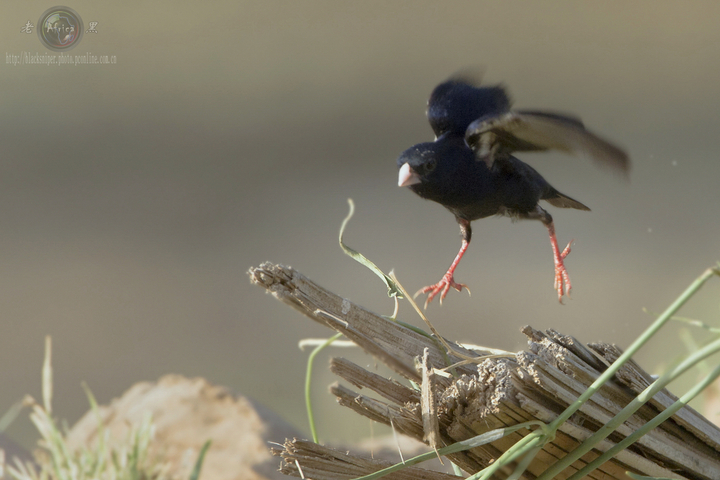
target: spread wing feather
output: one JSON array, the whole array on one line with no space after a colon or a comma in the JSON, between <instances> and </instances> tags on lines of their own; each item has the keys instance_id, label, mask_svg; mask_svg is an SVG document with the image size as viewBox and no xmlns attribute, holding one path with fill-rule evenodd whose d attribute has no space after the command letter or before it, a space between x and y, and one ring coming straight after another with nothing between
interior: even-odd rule
<instances>
[{"instance_id":1,"label":"spread wing feather","mask_svg":"<svg viewBox=\"0 0 720 480\"><path fill-rule=\"evenodd\" d=\"M479 118L471 123L466 131L465 137L468 144L475 152L477 157L492 166L495 159L500 155L508 155L516 151L539 151L553 149L576 155L586 156L601 165L613 168L626 174L629 169L629 160L627 154L621 149L587 130L579 119L558 114L532 111L511 111L497 115L490 115Z\"/></svg>"}]
</instances>

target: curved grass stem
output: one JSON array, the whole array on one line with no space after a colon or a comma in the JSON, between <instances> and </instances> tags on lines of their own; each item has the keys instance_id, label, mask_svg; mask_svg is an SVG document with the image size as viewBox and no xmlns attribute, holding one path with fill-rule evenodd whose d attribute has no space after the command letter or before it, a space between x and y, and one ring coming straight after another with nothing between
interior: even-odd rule
<instances>
[{"instance_id":1,"label":"curved grass stem","mask_svg":"<svg viewBox=\"0 0 720 480\"><path fill-rule=\"evenodd\" d=\"M306 372L305 387L305 399L308 418L313 442L318 443L318 437L313 414L311 398L311 384L313 364L314 360L318 353L338 339L342 337L342 333L338 333L314 349L309 355Z\"/></svg>"}]
</instances>

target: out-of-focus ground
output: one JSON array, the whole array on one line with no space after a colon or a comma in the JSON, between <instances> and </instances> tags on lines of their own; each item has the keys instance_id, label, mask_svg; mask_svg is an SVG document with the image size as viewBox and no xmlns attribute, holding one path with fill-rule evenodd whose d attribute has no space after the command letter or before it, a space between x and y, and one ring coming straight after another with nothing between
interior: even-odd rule
<instances>
[{"instance_id":1,"label":"out-of-focus ground","mask_svg":"<svg viewBox=\"0 0 720 480\"><path fill-rule=\"evenodd\" d=\"M409 291L438 280L460 247L457 227L450 213L397 187L396 156L410 145L433 138L423 114L428 94L439 81L465 67L485 67L485 82L507 84L518 107L567 111L579 115L589 128L627 148L634 166L628 183L586 162L558 154L522 155L558 189L592 207L592 213L552 209L561 243L576 239L567 264L573 283L572 301L561 307L552 288L553 266L547 233L540 223L493 218L475 222L473 242L457 273L457 280L471 285L472 297L451 291L443 307L432 304L429 317L446 337L511 350L524 347L518 327L555 328L584 342L603 340L625 346L654 318L641 310L661 311L703 270L720 258L720 150L718 138L720 103L720 4L713 2L570 3L566 2L301 2L120 3L68 2L87 22L98 21L97 34L86 34L71 54L115 55L116 65L0 65L0 326L0 412L27 393L39 398L44 334L54 339L55 414L74 423L89 406L79 384L84 380L103 404L136 383L170 373L204 377L264 403L306 433L302 387L307 353L297 350L298 339L329 334L249 284L246 270L265 260L290 264L317 282L377 312L391 313L383 283L340 251L336 235L351 196L357 210L345 240L387 271L393 268ZM321 358L315 383L319 427L323 440L339 441L370 436L369 422L346 415L324 391L332 380ZM5 5L0 23L5 54L46 52L35 34L20 33L28 19L34 23L50 5L33 1ZM649 371L671 362L683 351L674 325L636 358ZM720 282L714 279L682 313L718 324ZM29 422L23 418L10 427L9 435L28 447L35 441ZM405 303L400 319L420 323ZM354 361L372 365L374 360L349 352Z\"/></svg>"}]
</instances>

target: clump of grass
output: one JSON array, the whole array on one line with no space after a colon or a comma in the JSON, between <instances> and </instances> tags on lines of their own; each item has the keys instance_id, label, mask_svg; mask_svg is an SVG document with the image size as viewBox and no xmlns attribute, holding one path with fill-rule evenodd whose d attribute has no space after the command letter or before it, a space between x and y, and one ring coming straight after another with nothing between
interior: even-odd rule
<instances>
[{"instance_id":1,"label":"clump of grass","mask_svg":"<svg viewBox=\"0 0 720 480\"><path fill-rule=\"evenodd\" d=\"M5 466L9 477L15 480L162 480L169 479L169 465L160 459L151 457L148 452L154 436L155 428L149 413L139 424L132 427L125 441L118 447L110 447L109 431L104 427L95 398L87 386L83 385L91 407L98 421L98 439L93 446L86 445L77 450L71 450L67 442L67 428L58 426L58 422L52 415L52 385L51 340L49 335L46 339L45 359L43 366L42 405L28 396L20 403L31 408L30 418L40 434L38 448L34 453L36 463L15 461L10 465L0 465L0 473ZM190 480L197 480L205 454L210 444L208 440L201 450ZM19 408L14 408L11 415L16 416L19 412Z\"/></svg>"}]
</instances>

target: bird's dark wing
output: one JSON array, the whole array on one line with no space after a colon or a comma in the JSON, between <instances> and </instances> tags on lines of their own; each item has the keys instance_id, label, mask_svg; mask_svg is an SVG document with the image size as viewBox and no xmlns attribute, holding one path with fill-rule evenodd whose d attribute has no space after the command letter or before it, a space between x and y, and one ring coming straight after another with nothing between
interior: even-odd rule
<instances>
[{"instance_id":1,"label":"bird's dark wing","mask_svg":"<svg viewBox=\"0 0 720 480\"><path fill-rule=\"evenodd\" d=\"M456 76L438 85L433 91L428 101L427 118L437 138L447 133L463 135L470 124L481 116L498 115L509 110L510 101L503 87L499 86L480 87L478 83L461 76Z\"/></svg>"},{"instance_id":2,"label":"bird's dark wing","mask_svg":"<svg viewBox=\"0 0 720 480\"><path fill-rule=\"evenodd\" d=\"M516 151L539 151L553 149L572 154L587 156L601 165L610 167L625 173L629 170L629 159L624 151L587 130L579 119L557 114L533 111L511 111L498 115L486 116L479 118L470 124L465 133L466 142L475 151L477 158L483 160L491 167L497 155L507 155Z\"/></svg>"}]
</instances>

